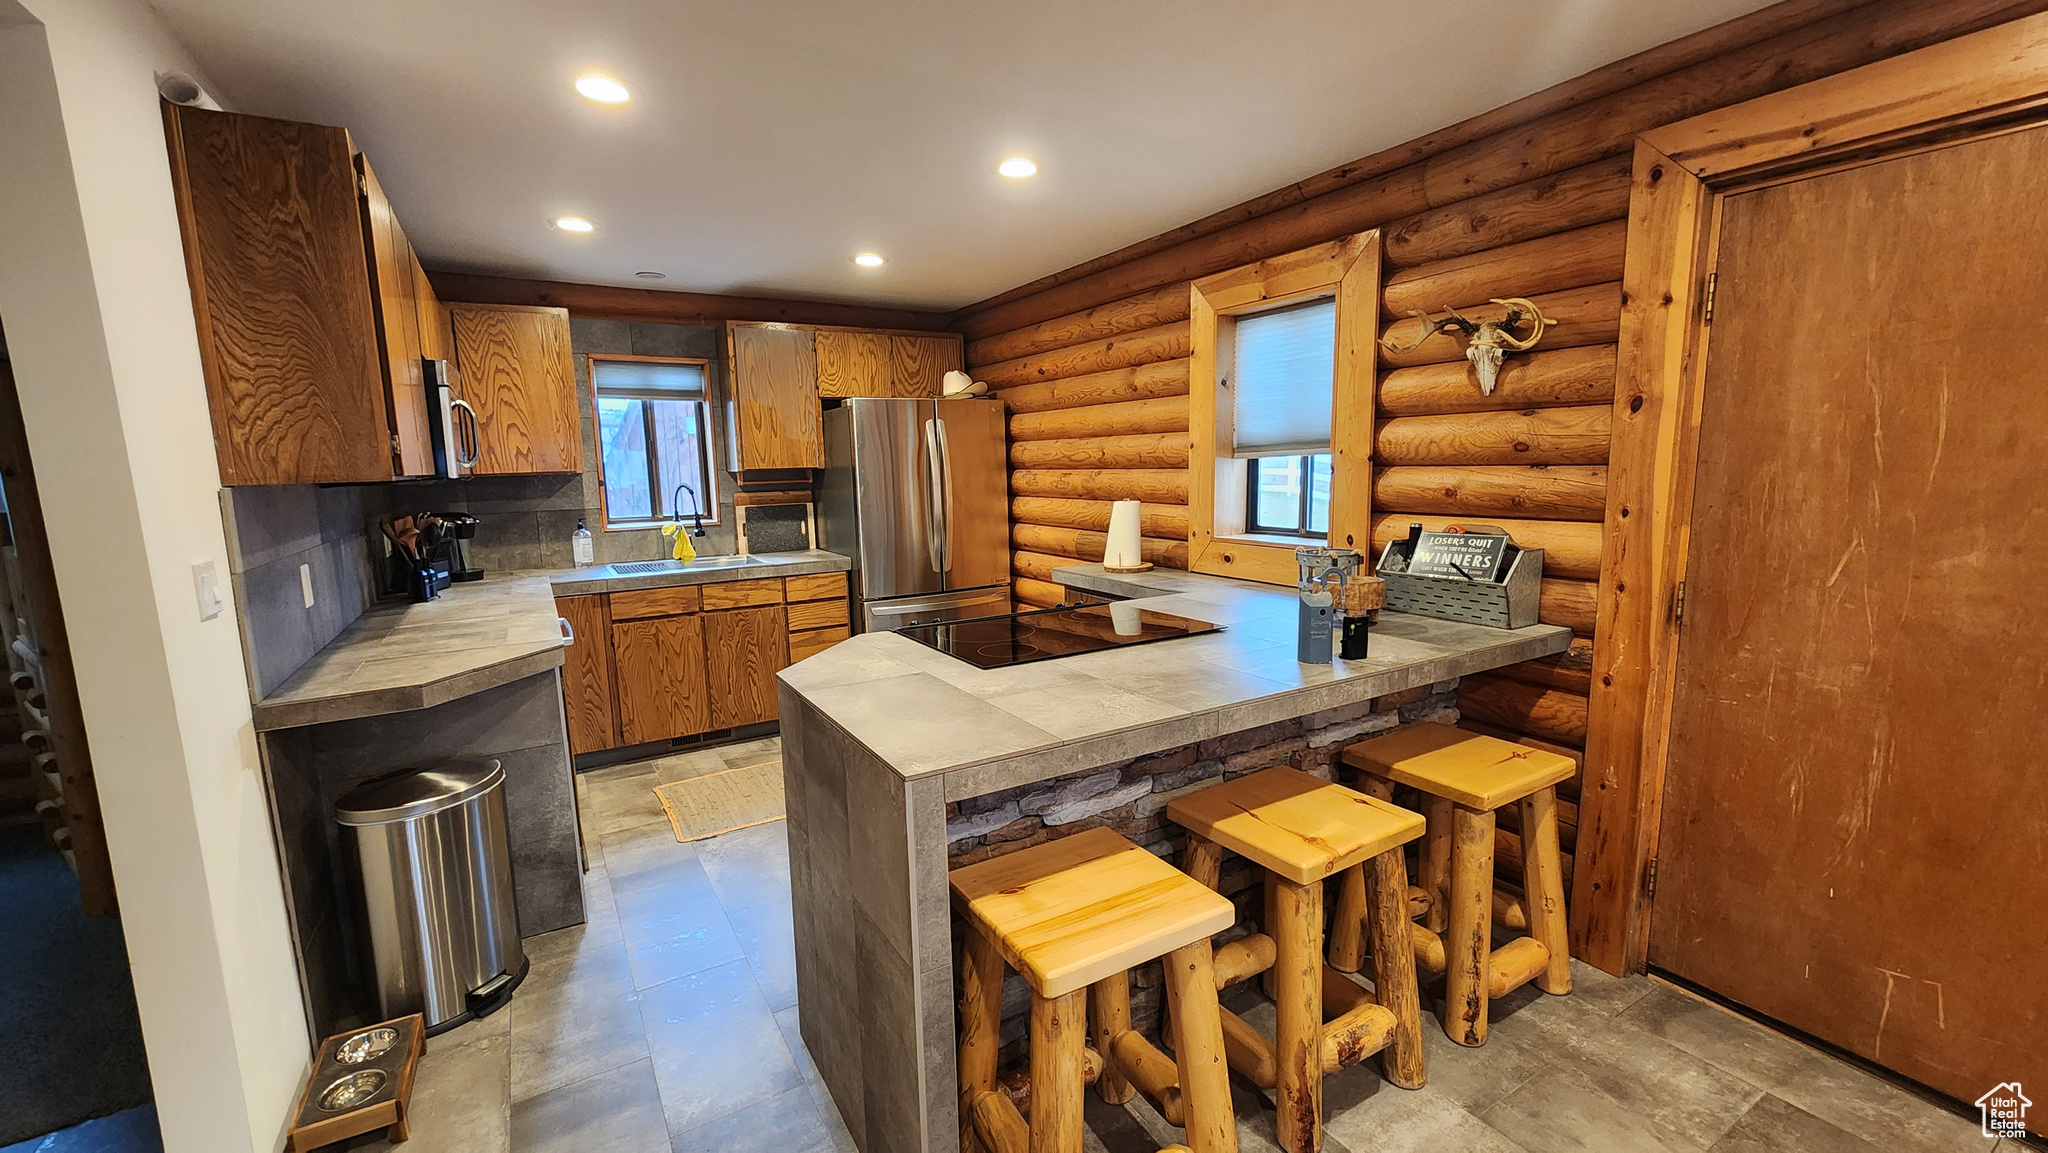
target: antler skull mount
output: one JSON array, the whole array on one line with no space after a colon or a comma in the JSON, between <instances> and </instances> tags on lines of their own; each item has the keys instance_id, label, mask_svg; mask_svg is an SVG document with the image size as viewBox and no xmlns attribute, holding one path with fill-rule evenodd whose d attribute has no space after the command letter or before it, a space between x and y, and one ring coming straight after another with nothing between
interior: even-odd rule
<instances>
[{"instance_id":1,"label":"antler skull mount","mask_svg":"<svg viewBox=\"0 0 2048 1153\"><path fill-rule=\"evenodd\" d=\"M1399 353L1413 351L1439 332L1456 331L1468 337L1466 357L1476 369L1482 394L1490 395L1497 383L1498 375L1508 353L1527 351L1536 345L1546 328L1557 323L1544 317L1533 302L1524 297L1489 301L1507 310L1500 319L1476 321L1450 309L1443 319L1432 319L1424 310L1415 310L1409 314L1422 321L1425 329L1409 345L1397 346L1383 339L1381 343L1389 352ZM1529 330L1526 337L1515 337L1514 330L1526 324Z\"/></svg>"}]
</instances>

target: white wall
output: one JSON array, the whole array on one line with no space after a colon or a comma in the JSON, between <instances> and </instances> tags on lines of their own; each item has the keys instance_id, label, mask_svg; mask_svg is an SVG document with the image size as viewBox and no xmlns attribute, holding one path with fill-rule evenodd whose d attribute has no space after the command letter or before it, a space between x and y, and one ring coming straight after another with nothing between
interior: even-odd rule
<instances>
[{"instance_id":1,"label":"white wall","mask_svg":"<svg viewBox=\"0 0 2048 1153\"><path fill-rule=\"evenodd\" d=\"M166 1149L172 1153L275 1150L310 1056L232 607L210 622L199 620L190 566L207 559L228 576L214 450L154 81L158 70L195 71L141 0L0 0L0 320L17 377L78 676Z\"/></svg>"}]
</instances>

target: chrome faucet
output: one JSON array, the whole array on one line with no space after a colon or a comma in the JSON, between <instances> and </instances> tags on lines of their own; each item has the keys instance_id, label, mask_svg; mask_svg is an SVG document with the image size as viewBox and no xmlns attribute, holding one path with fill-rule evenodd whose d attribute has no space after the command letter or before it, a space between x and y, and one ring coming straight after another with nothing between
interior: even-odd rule
<instances>
[{"instance_id":1,"label":"chrome faucet","mask_svg":"<svg viewBox=\"0 0 2048 1153\"><path fill-rule=\"evenodd\" d=\"M691 536L701 538L706 535L702 523L701 506L694 488L685 482L678 484L672 496L672 506L675 510L673 516L676 523L681 523L682 513L679 506L680 500L679 494L686 491L690 494L692 505L691 515L693 524Z\"/></svg>"}]
</instances>

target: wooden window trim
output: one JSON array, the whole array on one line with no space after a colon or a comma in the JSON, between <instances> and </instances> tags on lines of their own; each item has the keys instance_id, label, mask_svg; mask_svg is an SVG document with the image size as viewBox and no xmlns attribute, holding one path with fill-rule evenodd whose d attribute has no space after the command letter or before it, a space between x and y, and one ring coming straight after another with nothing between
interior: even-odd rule
<instances>
[{"instance_id":1,"label":"wooden window trim","mask_svg":"<svg viewBox=\"0 0 2048 1153\"><path fill-rule=\"evenodd\" d=\"M1650 131L1635 146L1599 599L1575 873L1570 905L1573 955L1611 973L1642 970L1647 962L1651 909L1645 878L1657 852L1679 644L1673 601L1686 564L1708 333L1702 314L1722 201L1730 193L2043 122L2048 116L2048 14L2031 16Z\"/></svg>"},{"instance_id":2,"label":"wooden window trim","mask_svg":"<svg viewBox=\"0 0 2048 1153\"><path fill-rule=\"evenodd\" d=\"M1229 407L1219 404L1219 366L1228 362L1230 319L1321 296L1336 298L1337 344L1334 368L1331 457L1330 542L1370 553L1371 448L1375 410L1382 249L1379 230L1372 230L1195 280L1191 289L1189 570L1290 587L1297 582L1296 545L1244 532L1247 462L1232 458Z\"/></svg>"},{"instance_id":3,"label":"wooden window trim","mask_svg":"<svg viewBox=\"0 0 2048 1153\"><path fill-rule=\"evenodd\" d=\"M596 459L601 532L644 532L657 529L670 521L667 517L614 521L610 516L605 496L604 475L604 457L598 408L599 395L595 367L600 363L631 362L698 366L703 372L705 384L700 401L704 407L705 469L705 493L700 494L702 525L711 526L720 524L717 494L719 463L712 378L712 361L706 358L670 357L609 353L589 353L586 357L586 376L590 384L592 431ZM658 502L660 493L653 493Z\"/></svg>"}]
</instances>

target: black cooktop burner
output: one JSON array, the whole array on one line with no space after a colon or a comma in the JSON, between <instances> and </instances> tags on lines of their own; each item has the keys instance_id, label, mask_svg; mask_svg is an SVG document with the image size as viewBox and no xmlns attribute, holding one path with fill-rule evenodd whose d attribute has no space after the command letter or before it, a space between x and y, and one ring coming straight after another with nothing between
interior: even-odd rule
<instances>
[{"instance_id":1,"label":"black cooktop burner","mask_svg":"<svg viewBox=\"0 0 2048 1153\"><path fill-rule=\"evenodd\" d=\"M982 668L997 668L1047 659L1217 631L1222 627L1212 623L1142 608L1128 603L1098 603L931 624L907 626L897 630L907 637Z\"/></svg>"}]
</instances>

